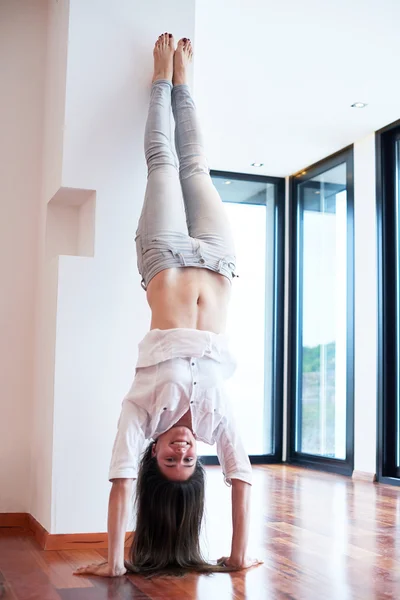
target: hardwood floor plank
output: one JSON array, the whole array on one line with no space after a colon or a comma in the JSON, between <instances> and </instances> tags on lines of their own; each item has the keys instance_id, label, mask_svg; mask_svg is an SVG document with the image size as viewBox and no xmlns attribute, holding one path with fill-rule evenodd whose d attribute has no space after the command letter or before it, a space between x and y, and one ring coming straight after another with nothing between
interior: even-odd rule
<instances>
[{"instance_id":1,"label":"hardwood floor plank","mask_svg":"<svg viewBox=\"0 0 400 600\"><path fill-rule=\"evenodd\" d=\"M60 590L60 594L61 600L149 600L149 597L138 589L130 582L128 578L123 577L114 579L104 578L98 580L98 586L84 589L68 589Z\"/></svg>"},{"instance_id":2,"label":"hardwood floor plank","mask_svg":"<svg viewBox=\"0 0 400 600\"><path fill-rule=\"evenodd\" d=\"M77 577L73 575L73 566L66 556L60 551L47 551L38 553L36 559L48 577L52 584L56 589L75 588L82 588L93 587L92 583L87 579L82 577Z\"/></svg>"},{"instance_id":3,"label":"hardwood floor plank","mask_svg":"<svg viewBox=\"0 0 400 600\"><path fill-rule=\"evenodd\" d=\"M60 600L60 597L48 577L39 566L34 555L35 550L33 537L29 536L25 538L15 537L0 537L0 570L9 588L10 597L19 600Z\"/></svg>"},{"instance_id":4,"label":"hardwood floor plank","mask_svg":"<svg viewBox=\"0 0 400 600\"><path fill-rule=\"evenodd\" d=\"M84 550L42 551L24 528L4 529L0 534L0 600L201 600L400 600L400 489L304 469L278 465L254 468L254 478L249 553L265 560L264 565L245 572L207 576L191 574L183 578L161 578L149 580L133 575L115 579L73 577L75 567L102 560L108 555L105 549ZM219 468L207 468L207 543L209 558L217 558L228 551L231 533L229 497L231 491L223 485Z\"/></svg>"}]
</instances>

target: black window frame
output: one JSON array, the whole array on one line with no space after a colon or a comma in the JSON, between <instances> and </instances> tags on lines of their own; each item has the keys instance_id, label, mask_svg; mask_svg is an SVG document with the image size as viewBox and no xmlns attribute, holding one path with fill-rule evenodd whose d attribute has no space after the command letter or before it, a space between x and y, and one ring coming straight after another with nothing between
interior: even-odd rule
<instances>
[{"instance_id":1,"label":"black window frame","mask_svg":"<svg viewBox=\"0 0 400 600\"><path fill-rule=\"evenodd\" d=\"M400 434L397 430L397 377L400 377L399 360L396 338L396 326L399 327L396 302L396 285L397 277L396 254L400 252L396 239L396 187L395 180L396 172L395 142L400 139L400 120L399 120L375 132L376 164L377 255L378 300L377 313L377 442L376 470L378 482L392 485L400 486L400 470L396 465L396 435Z\"/></svg>"},{"instance_id":2,"label":"black window frame","mask_svg":"<svg viewBox=\"0 0 400 600\"><path fill-rule=\"evenodd\" d=\"M289 182L289 292L287 388L288 409L287 414L287 463L350 476L354 468L354 309L354 167L353 146L351 145L291 176ZM298 270L298 236L300 222L300 204L297 191L299 185L343 163L346 162L347 208L347 326L346 339L347 343L346 382L347 395L346 420L346 459L340 459L296 452L296 406L300 380L297 376L297 371L302 372L301 368L297 369L298 357L301 356L299 328L299 310L301 310L302 286L301 263Z\"/></svg>"},{"instance_id":3,"label":"black window frame","mask_svg":"<svg viewBox=\"0 0 400 600\"><path fill-rule=\"evenodd\" d=\"M284 372L284 336L285 300L285 179L283 178L260 175L244 174L234 172L211 170L211 177L220 177L229 180L237 180L272 184L276 185L275 208L275 231L274 264L276 272L274 279L273 328L272 403L273 453L262 455L249 455L251 464L276 464L282 462L283 440L283 404ZM218 456L201 456L201 462L205 465L219 465Z\"/></svg>"}]
</instances>

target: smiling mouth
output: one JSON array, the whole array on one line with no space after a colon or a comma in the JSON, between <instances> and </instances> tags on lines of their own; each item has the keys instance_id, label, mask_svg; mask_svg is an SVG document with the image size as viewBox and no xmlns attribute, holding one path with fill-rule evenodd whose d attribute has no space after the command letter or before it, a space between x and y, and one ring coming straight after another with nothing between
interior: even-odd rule
<instances>
[{"instance_id":1,"label":"smiling mouth","mask_svg":"<svg viewBox=\"0 0 400 600\"><path fill-rule=\"evenodd\" d=\"M172 445L186 447L184 446L188 446L191 444L188 441L184 440L173 440L175 441L171 442Z\"/></svg>"}]
</instances>

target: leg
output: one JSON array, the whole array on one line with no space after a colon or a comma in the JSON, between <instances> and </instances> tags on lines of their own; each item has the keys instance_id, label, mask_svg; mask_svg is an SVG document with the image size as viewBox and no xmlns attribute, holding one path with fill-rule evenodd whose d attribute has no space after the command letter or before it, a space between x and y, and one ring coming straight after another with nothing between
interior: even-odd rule
<instances>
[{"instance_id":1,"label":"leg","mask_svg":"<svg viewBox=\"0 0 400 600\"><path fill-rule=\"evenodd\" d=\"M171 125L171 82L166 79L154 81L152 86L150 104L145 133L145 153L148 169L148 178L144 203L137 233L145 241L161 232L175 232L188 233L185 217L185 213L181 189L175 157L173 153L170 137Z\"/></svg>"},{"instance_id":2,"label":"leg","mask_svg":"<svg viewBox=\"0 0 400 600\"><path fill-rule=\"evenodd\" d=\"M185 204L189 235L200 240L218 239L224 246L230 255L234 255L234 242L223 204L221 199L211 180L207 161L205 157L201 134L194 103L191 97L189 89L186 83L186 65L190 60L192 51L190 42L181 40L175 53L174 78L174 86L172 92L172 105L176 126L176 132L175 142L180 164L180 173L181 183Z\"/></svg>"},{"instance_id":3,"label":"leg","mask_svg":"<svg viewBox=\"0 0 400 600\"><path fill-rule=\"evenodd\" d=\"M137 234L145 242L149 236L155 236L158 232L177 231L187 234L187 227L185 221L185 213L175 157L172 150L171 131L171 97L174 42L172 35L164 34L159 37L154 50L154 74L147 122L145 132L145 153L148 169L148 179L144 203Z\"/></svg>"},{"instance_id":4,"label":"leg","mask_svg":"<svg viewBox=\"0 0 400 600\"><path fill-rule=\"evenodd\" d=\"M146 290L151 280L161 271L172 268L186 266L184 255L192 250L193 241L188 234L183 198L175 156L172 149L171 134L171 97L174 45L173 37L165 34L159 38L154 51L155 69L149 111L145 134L145 151L148 168L148 180L144 204L136 236L137 259L139 272L142 276L142 287Z\"/></svg>"}]
</instances>

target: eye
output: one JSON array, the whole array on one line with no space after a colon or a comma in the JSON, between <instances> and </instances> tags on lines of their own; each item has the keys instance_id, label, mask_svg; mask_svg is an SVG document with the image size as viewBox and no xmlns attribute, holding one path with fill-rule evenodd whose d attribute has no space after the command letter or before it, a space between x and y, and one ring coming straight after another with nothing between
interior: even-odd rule
<instances>
[{"instance_id":1,"label":"eye","mask_svg":"<svg viewBox=\"0 0 400 600\"><path fill-rule=\"evenodd\" d=\"M191 463L193 462L193 458L191 457L186 457L185 460L186 463Z\"/></svg>"},{"instance_id":2,"label":"eye","mask_svg":"<svg viewBox=\"0 0 400 600\"><path fill-rule=\"evenodd\" d=\"M167 460L165 461L171 463L175 462L175 459L172 457L168 457L164 460Z\"/></svg>"}]
</instances>

